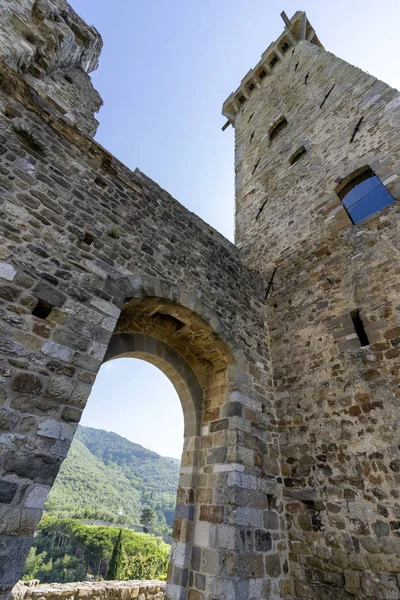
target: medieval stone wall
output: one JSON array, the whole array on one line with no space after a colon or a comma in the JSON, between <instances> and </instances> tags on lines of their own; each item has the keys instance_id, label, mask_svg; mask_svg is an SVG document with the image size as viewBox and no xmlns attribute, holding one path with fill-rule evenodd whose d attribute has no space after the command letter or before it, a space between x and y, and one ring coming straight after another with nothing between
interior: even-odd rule
<instances>
[{"instance_id":1,"label":"medieval stone wall","mask_svg":"<svg viewBox=\"0 0 400 600\"><path fill-rule=\"evenodd\" d=\"M185 418L185 440L167 590L167 598L198 600L289 596L287 549L279 477L278 448L268 341L265 331L264 283L241 264L240 251L137 170L134 174L38 100L27 82L5 64L0 62L0 201L2 242L0 252L1 367L0 450L0 597L5 598L19 576L48 492L66 454L99 367L105 357L136 356L157 364L173 381L181 399Z\"/></svg>"},{"instance_id":2,"label":"medieval stone wall","mask_svg":"<svg viewBox=\"0 0 400 600\"><path fill-rule=\"evenodd\" d=\"M396 201L400 196L399 92L304 39L292 46L248 96L236 114L237 240L246 264L271 278L277 268L267 302L277 410L286 517L289 534L291 571L296 598L375 599L399 598L400 549L399 456L400 283L398 226L400 206L397 202L353 226L335 191L341 181L360 167L371 166ZM370 342L366 347L361 347L350 314L358 309ZM271 126L284 116L288 124L272 141L269 136ZM291 166L290 158L303 145L307 152ZM360 117L364 117L352 143L351 137Z\"/></svg>"}]
</instances>

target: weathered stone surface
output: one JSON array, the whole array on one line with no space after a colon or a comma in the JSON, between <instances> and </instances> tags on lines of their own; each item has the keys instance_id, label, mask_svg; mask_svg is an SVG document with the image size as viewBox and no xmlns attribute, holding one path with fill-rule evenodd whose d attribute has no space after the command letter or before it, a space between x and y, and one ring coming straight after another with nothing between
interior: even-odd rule
<instances>
[{"instance_id":1,"label":"weathered stone surface","mask_svg":"<svg viewBox=\"0 0 400 600\"><path fill-rule=\"evenodd\" d=\"M101 362L127 355L151 361L172 380L180 396L185 420L185 437L166 596L170 600L248 600L291 598L292 583L298 598L343 600L399 597L399 449L398 419L400 322L398 244L398 200L400 193L399 96L396 91L325 51L303 12L296 13L277 42L269 47L255 70L250 71L223 108L236 130L236 247L187 210L138 170L133 173L84 134L95 131L94 110L99 103L86 74L96 64L100 37L77 17L64 0L10 1L0 7L0 146L0 192L4 189L1 218L0 432L0 593L5 597L19 576L45 497L63 461ZM339 185L367 165L376 173L396 201L353 227L339 196ZM21 134L21 127L34 134L40 147ZM134 593L141 600L145 591L124 589L124 598ZM357 132L358 112L365 118ZM107 596L104 586L94 594Z\"/></svg>"},{"instance_id":2,"label":"weathered stone surface","mask_svg":"<svg viewBox=\"0 0 400 600\"><path fill-rule=\"evenodd\" d=\"M75 600L95 600L99 598L104 598L108 600L126 600L129 598L141 600L163 600L165 597L165 582L159 581L141 581L137 580L125 581L84 582L64 584L45 584L39 585L35 580L32 582L21 582L14 587L11 596L12 600L35 600L41 597L50 597L54 600L63 600L66 598L72 598Z\"/></svg>"},{"instance_id":3,"label":"weathered stone surface","mask_svg":"<svg viewBox=\"0 0 400 600\"><path fill-rule=\"evenodd\" d=\"M43 386L41 380L36 376L30 373L20 373L14 378L13 383L13 389L18 392L23 393L28 393L36 395L40 394L41 390Z\"/></svg>"},{"instance_id":4,"label":"weathered stone surface","mask_svg":"<svg viewBox=\"0 0 400 600\"><path fill-rule=\"evenodd\" d=\"M17 273L16 269L9 263L5 263L7 262L0 261L0 278L5 279L9 281L13 281Z\"/></svg>"},{"instance_id":5,"label":"weathered stone surface","mask_svg":"<svg viewBox=\"0 0 400 600\"><path fill-rule=\"evenodd\" d=\"M40 96L47 109L74 124L86 134L95 135L98 124L93 115L98 111L102 103L100 96L93 87L88 73L97 68L99 55L102 47L101 37L94 27L88 27L65 0L39 0L35 2L23 0L16 6L12 3L0 3L0 55L10 67L23 76ZM21 115L17 107L8 105L6 114L13 119ZM23 171L32 174L35 170L30 166ZM18 168L24 167L19 158Z\"/></svg>"},{"instance_id":6,"label":"weathered stone surface","mask_svg":"<svg viewBox=\"0 0 400 600\"><path fill-rule=\"evenodd\" d=\"M296 598L345 598L400 597L397 580L398 556L394 542L399 530L393 506L398 497L399 449L400 438L397 426L399 393L398 342L400 335L398 243L400 195L399 92L325 51L310 25L298 12L287 26L292 29L297 18L304 39L294 45L288 31L262 55L260 63L246 74L238 89L225 102L223 112L235 128L236 206L236 240L246 264L264 274L267 284L267 315L275 389L275 401L284 500L281 515L288 527L292 577L296 580ZM340 196L340 188L369 166L394 198L394 202L353 226ZM369 340L362 342L353 319L358 314ZM294 162L293 157L301 146L306 151ZM349 106L354 106L354 121L349 115ZM269 460L264 462L273 473L273 464ZM264 525L269 524L270 515L264 517ZM362 126L354 131L362 115Z\"/></svg>"}]
</instances>

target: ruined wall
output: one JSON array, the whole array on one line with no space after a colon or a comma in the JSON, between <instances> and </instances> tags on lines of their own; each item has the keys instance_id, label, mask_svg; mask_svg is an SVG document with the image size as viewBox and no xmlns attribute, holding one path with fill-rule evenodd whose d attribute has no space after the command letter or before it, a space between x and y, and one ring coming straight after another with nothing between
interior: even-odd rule
<instances>
[{"instance_id":1,"label":"ruined wall","mask_svg":"<svg viewBox=\"0 0 400 600\"><path fill-rule=\"evenodd\" d=\"M352 225L335 191L339 182L356 169L369 164L396 200L400 197L400 97L397 91L304 39L295 41L273 66L265 59L242 83L225 108L225 114L236 107L236 115L228 114L236 128L236 235L245 263L269 279L277 268L267 302L275 387L286 516L290 542L290 565L296 598L371 599L399 599L400 545L399 456L400 281L398 220L400 207L398 201L357 225ZM358 308L371 344L361 348L349 313ZM269 137L270 127L284 115L288 124L272 142ZM292 166L288 159L303 144L307 152ZM365 116L353 142L349 141L361 116ZM268 74L261 79L257 76L265 61ZM257 84L249 91L249 80Z\"/></svg>"},{"instance_id":2,"label":"ruined wall","mask_svg":"<svg viewBox=\"0 0 400 600\"><path fill-rule=\"evenodd\" d=\"M287 550L280 489L277 436L268 341L264 326L263 283L242 265L239 250L140 172L132 173L89 138L85 137L38 99L25 79L0 61L0 223L2 243L0 249L0 375L0 598L6 598L20 574L49 490L68 449L97 372L109 347L112 356L138 355L163 367L176 383L188 424L184 452L166 597L175 600L289 598Z\"/></svg>"},{"instance_id":3,"label":"ruined wall","mask_svg":"<svg viewBox=\"0 0 400 600\"><path fill-rule=\"evenodd\" d=\"M26 585L21 583L14 588L11 596L12 600L37 600L50 597L54 600L95 600L100 597L105 600L126 600L130 599L145 600L163 600L165 597L165 582L157 581L126 581L122 582L106 581L104 582L84 582L68 584Z\"/></svg>"},{"instance_id":4,"label":"ruined wall","mask_svg":"<svg viewBox=\"0 0 400 600\"><path fill-rule=\"evenodd\" d=\"M102 38L94 27L89 27L73 10L65 0L23 0L19 2L12 0L2 0L0 7L0 57L13 69L28 81L46 107L88 135L94 135L99 124L93 115L101 108L102 100L92 84L89 73L97 68L102 45Z\"/></svg>"}]
</instances>

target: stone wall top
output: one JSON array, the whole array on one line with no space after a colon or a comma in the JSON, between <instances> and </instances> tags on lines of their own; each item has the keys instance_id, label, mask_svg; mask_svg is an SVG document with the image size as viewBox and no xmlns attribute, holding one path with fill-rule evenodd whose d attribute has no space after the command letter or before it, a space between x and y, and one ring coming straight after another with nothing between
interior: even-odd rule
<instances>
[{"instance_id":1,"label":"stone wall top","mask_svg":"<svg viewBox=\"0 0 400 600\"><path fill-rule=\"evenodd\" d=\"M38 600L42 598L50 597L54 600L79 600L84 598L86 600L101 598L104 600L124 600L140 598L140 600L161 600L164 598L165 586L165 582L159 581L144 581L134 580L132 581L114 581L92 582L82 582L61 584L59 583L35 585L30 585L30 582L21 582L14 587L12 594L12 600Z\"/></svg>"}]
</instances>

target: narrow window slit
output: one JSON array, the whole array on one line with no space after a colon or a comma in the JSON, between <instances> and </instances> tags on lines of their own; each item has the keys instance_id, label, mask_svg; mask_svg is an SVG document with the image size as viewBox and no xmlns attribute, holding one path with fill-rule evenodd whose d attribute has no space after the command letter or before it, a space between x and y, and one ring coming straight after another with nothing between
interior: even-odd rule
<instances>
[{"instance_id":1,"label":"narrow window slit","mask_svg":"<svg viewBox=\"0 0 400 600\"><path fill-rule=\"evenodd\" d=\"M260 216L268 200L268 197L267 200L266 198L260 207L255 220L259 220L258 219Z\"/></svg>"},{"instance_id":2,"label":"narrow window slit","mask_svg":"<svg viewBox=\"0 0 400 600\"><path fill-rule=\"evenodd\" d=\"M248 122L248 124L251 120L254 114L253 112L249 117Z\"/></svg>"},{"instance_id":3,"label":"narrow window slit","mask_svg":"<svg viewBox=\"0 0 400 600\"><path fill-rule=\"evenodd\" d=\"M359 311L352 311L351 316L354 328L359 340L362 347L370 345L370 343L362 320L359 314Z\"/></svg>"},{"instance_id":4,"label":"narrow window slit","mask_svg":"<svg viewBox=\"0 0 400 600\"><path fill-rule=\"evenodd\" d=\"M295 151L289 159L290 164L292 165L296 163L300 158L306 154L306 148L303 146L302 146Z\"/></svg>"},{"instance_id":5,"label":"narrow window slit","mask_svg":"<svg viewBox=\"0 0 400 600\"><path fill-rule=\"evenodd\" d=\"M295 73L297 71L299 64L299 62L297 62L295 66Z\"/></svg>"},{"instance_id":6,"label":"narrow window slit","mask_svg":"<svg viewBox=\"0 0 400 600\"><path fill-rule=\"evenodd\" d=\"M256 170L261 159L258 159L253 169L252 174L254 174Z\"/></svg>"},{"instance_id":7,"label":"narrow window slit","mask_svg":"<svg viewBox=\"0 0 400 600\"><path fill-rule=\"evenodd\" d=\"M353 142L356 135L359 130L361 125L364 118L364 116L361 116L354 129L351 137L350 142L351 143Z\"/></svg>"},{"instance_id":8,"label":"narrow window slit","mask_svg":"<svg viewBox=\"0 0 400 600\"><path fill-rule=\"evenodd\" d=\"M53 306L47 302L39 299L37 304L33 310L32 315L44 320L49 316L53 308Z\"/></svg>"},{"instance_id":9,"label":"narrow window slit","mask_svg":"<svg viewBox=\"0 0 400 600\"><path fill-rule=\"evenodd\" d=\"M324 104L330 95L333 90L335 86L335 84L333 84L333 85L327 93L324 98L320 106L320 108L322 108Z\"/></svg>"}]
</instances>

